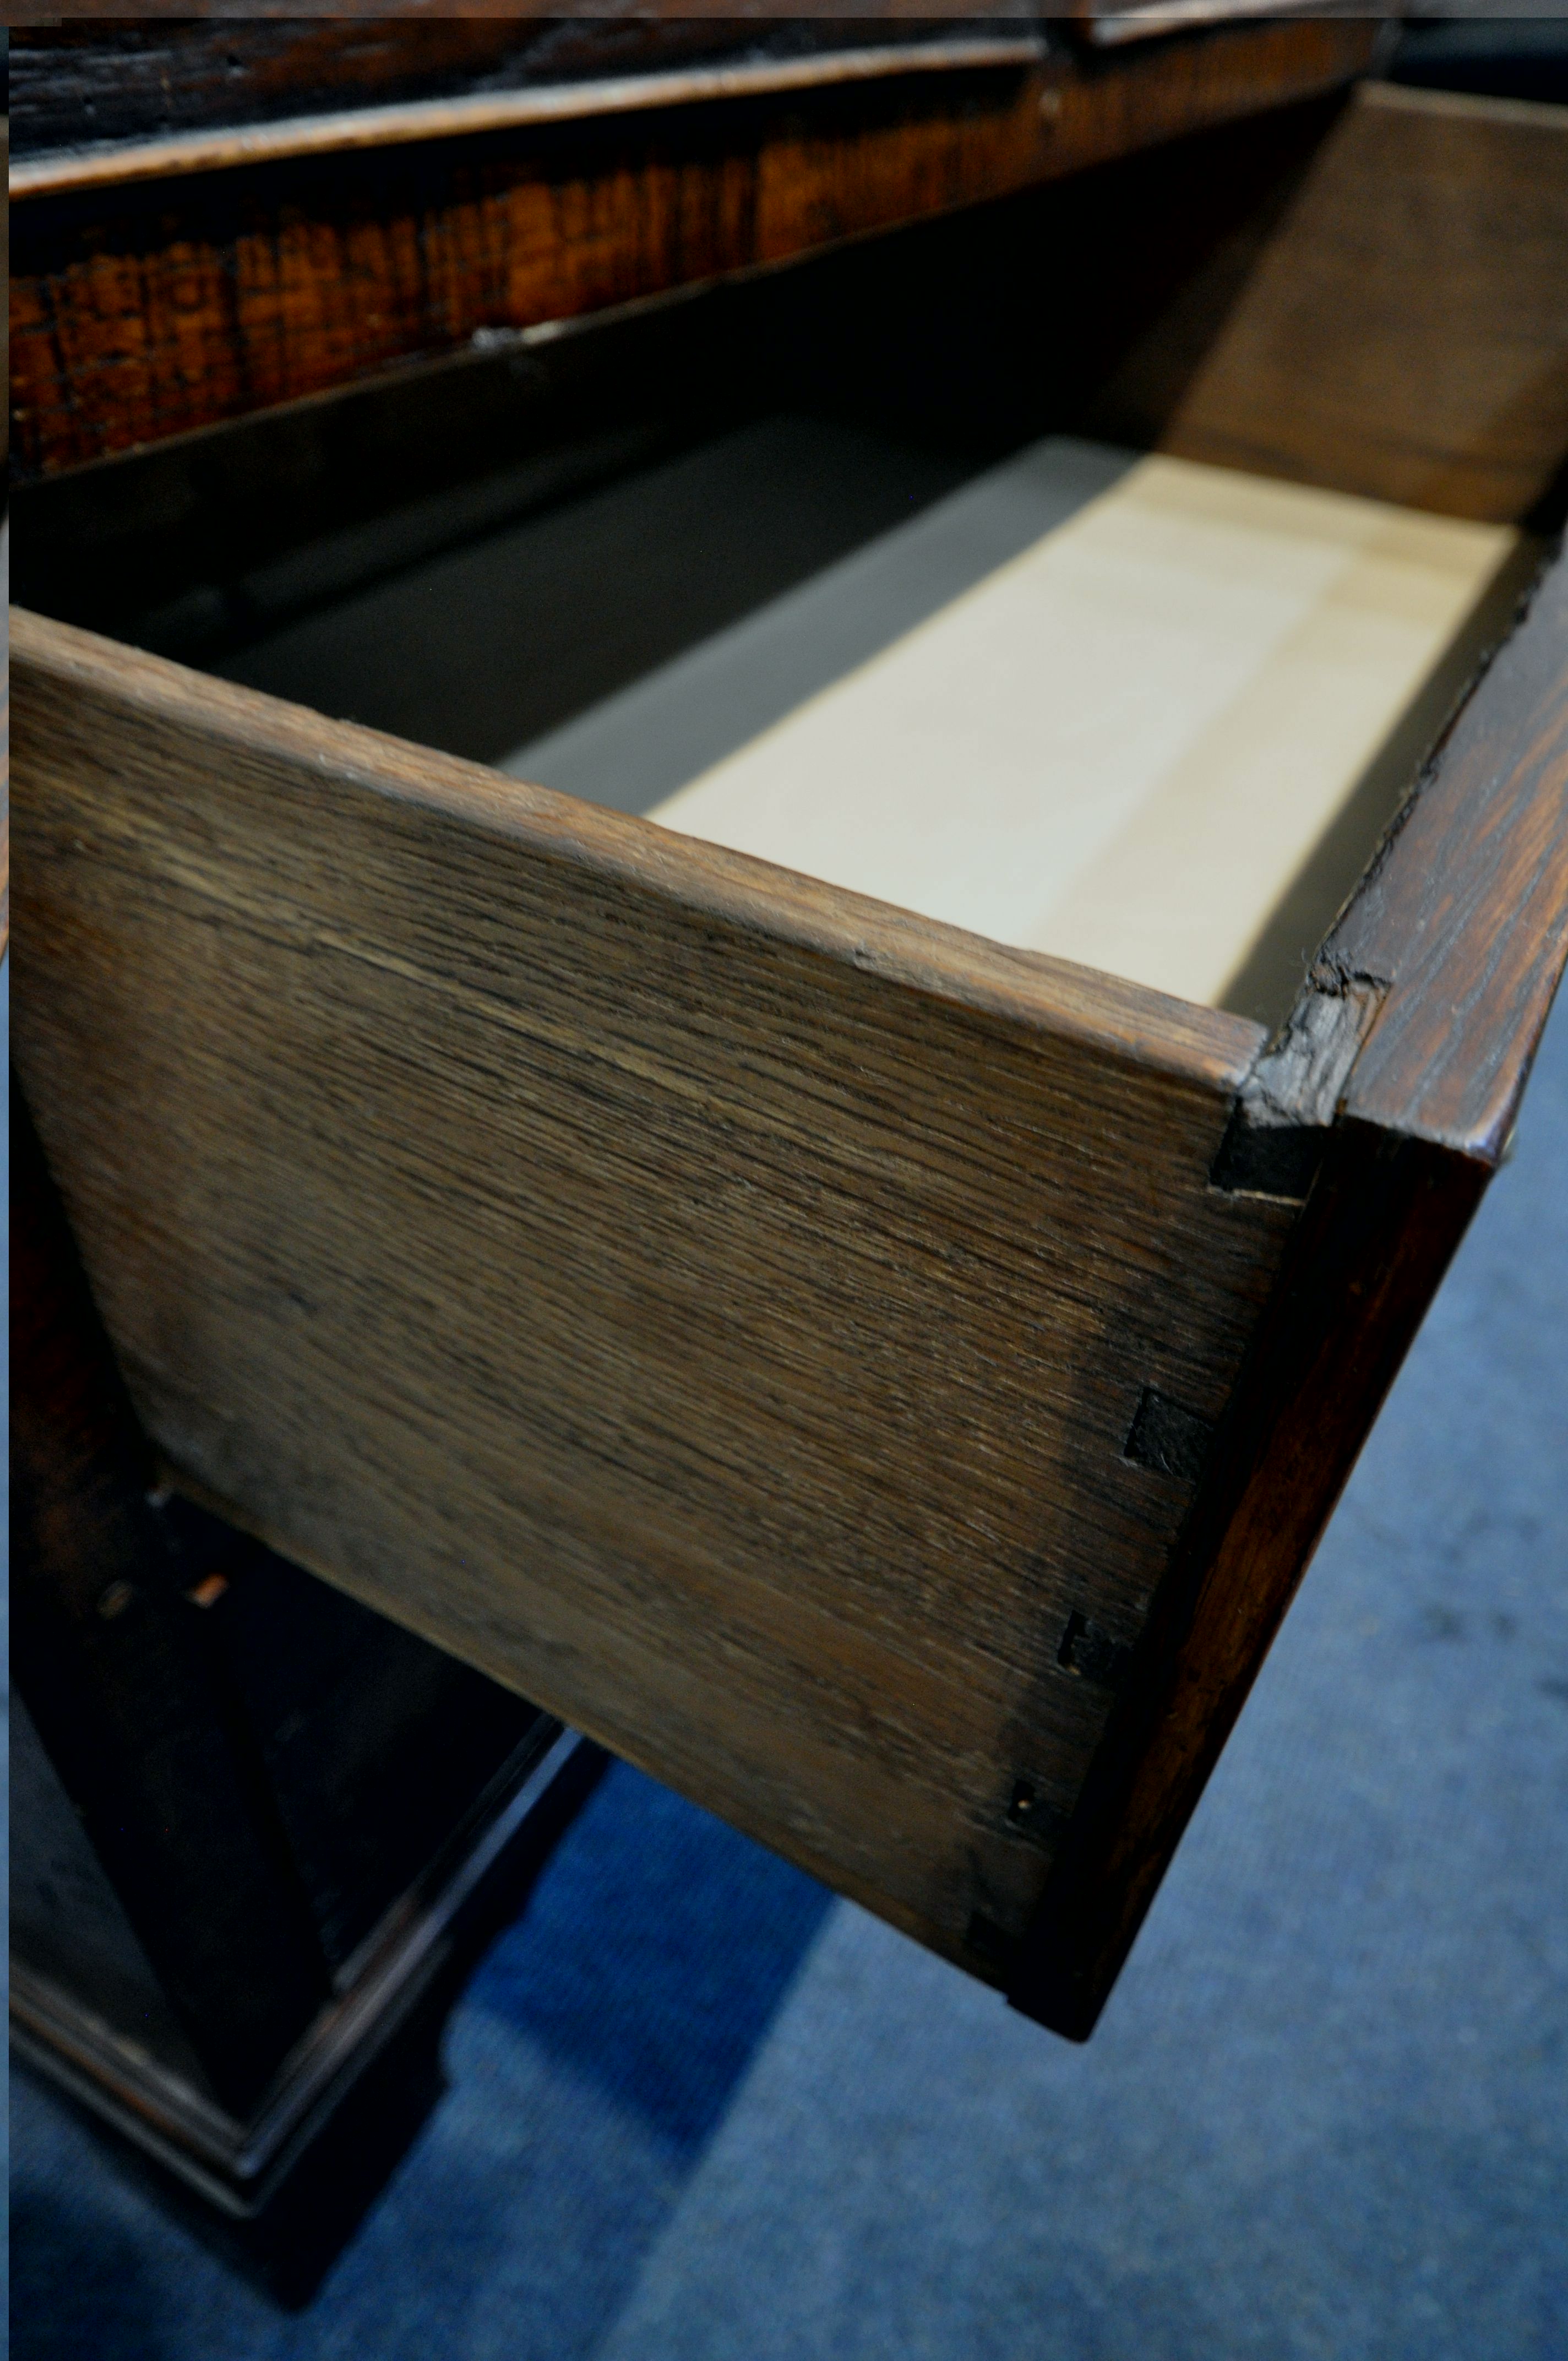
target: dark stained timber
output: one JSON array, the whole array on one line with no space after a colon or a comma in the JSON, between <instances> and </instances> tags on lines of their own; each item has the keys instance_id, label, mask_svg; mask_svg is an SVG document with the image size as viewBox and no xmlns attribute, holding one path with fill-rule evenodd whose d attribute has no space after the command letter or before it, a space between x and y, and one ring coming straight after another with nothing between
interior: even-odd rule
<instances>
[{"instance_id":1,"label":"dark stained timber","mask_svg":"<svg viewBox=\"0 0 1568 2361\"><path fill-rule=\"evenodd\" d=\"M1190 42L1083 64L1058 56L1033 66L977 57L961 70L883 72L844 80L842 58L824 57L798 86L771 89L772 65L736 70L732 88L652 75L644 104L585 114L578 86L567 86L570 119L554 119L542 93L501 93L487 126L467 101L431 102L416 122L367 146L350 120L323 143L319 117L203 137L199 159L178 139L93 156L65 151L22 165L12 199L13 445L22 472L38 475L340 385L399 360L457 349L481 330L530 327L764 265L1025 187L1197 129L1341 86L1368 62L1376 28L1352 20L1221 27Z\"/></svg>"},{"instance_id":2,"label":"dark stained timber","mask_svg":"<svg viewBox=\"0 0 1568 2361\"><path fill-rule=\"evenodd\" d=\"M1261 1060L1242 1102L1266 1091L1270 1125L1322 1139L1299 1225L1212 1450L1200 1491L1027 1941L1013 1997L1056 2028L1081 2037L1091 2029L1392 1380L1503 1149L1568 952L1568 566L1561 558L1539 588L1528 616L1494 661L1323 950L1292 1030L1316 1051Z\"/></svg>"}]
</instances>

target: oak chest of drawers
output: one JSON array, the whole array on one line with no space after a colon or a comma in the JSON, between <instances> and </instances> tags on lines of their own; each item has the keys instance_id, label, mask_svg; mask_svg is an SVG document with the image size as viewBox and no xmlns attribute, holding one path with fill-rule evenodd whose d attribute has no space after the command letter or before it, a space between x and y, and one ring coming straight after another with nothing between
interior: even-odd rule
<instances>
[{"instance_id":1,"label":"oak chest of drawers","mask_svg":"<svg viewBox=\"0 0 1568 2361\"><path fill-rule=\"evenodd\" d=\"M940 215L892 239L550 321L463 322L464 351L49 472L18 496L16 1060L130 1394L174 1481L288 1554L666 1779L1074 2036L1089 2031L1414 1330L1507 1140L1568 943L1568 580L1549 559L1568 428L1568 126L1554 110L1360 86ZM342 667L396 623L389 582L440 641L455 551L597 500L609 554L587 590L589 689L555 695L540 539L516 544L538 626L511 631L521 740L577 763L570 796L477 760L369 726ZM669 621L657 564L623 565L641 500L781 412L909 452L918 516L823 528L821 565L761 551L757 582ZM88 289L92 190L61 184L18 205L18 273ZM691 767L629 812L604 750L655 731L657 697L697 715ZM752 657L734 636L766 608L800 691L705 730ZM276 161L206 164L212 206L262 204ZM478 623L472 696L444 657L449 748L488 697ZM992 70L1047 124L1051 71L1003 61ZM328 685L305 702L245 684L316 664ZM191 204L196 171L148 182L165 209ZM400 655L375 695L425 693Z\"/></svg>"}]
</instances>

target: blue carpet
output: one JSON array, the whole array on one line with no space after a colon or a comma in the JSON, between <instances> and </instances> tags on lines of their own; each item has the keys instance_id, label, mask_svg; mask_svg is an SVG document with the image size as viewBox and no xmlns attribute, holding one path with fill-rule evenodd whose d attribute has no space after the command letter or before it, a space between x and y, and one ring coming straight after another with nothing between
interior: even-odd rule
<instances>
[{"instance_id":1,"label":"blue carpet","mask_svg":"<svg viewBox=\"0 0 1568 2361\"><path fill-rule=\"evenodd\" d=\"M1092 2044L1076 2050L1014 2017L991 1995L628 1770L612 1772L468 1988L448 2034L452 2090L312 2306L290 2317L225 2270L122 2178L68 2110L22 2077L15 2105L16 2352L23 2361L327 2361L325 2356L724 2361L1561 2361L1568 2352L1568 1883L1562 1849L1568 1736L1568 1007L1550 1031L1513 1163L1498 1179L1412 1356Z\"/></svg>"},{"instance_id":2,"label":"blue carpet","mask_svg":"<svg viewBox=\"0 0 1568 2361\"><path fill-rule=\"evenodd\" d=\"M468 2007L482 2013L500 2039L523 2038L637 2116L675 2158L687 2159L712 2131L831 1899L823 1888L649 1780L619 1765L553 1861L522 1926L494 1948L468 1990Z\"/></svg>"},{"instance_id":3,"label":"blue carpet","mask_svg":"<svg viewBox=\"0 0 1568 2361\"><path fill-rule=\"evenodd\" d=\"M14 2076L16 2286L13 2320L15 2361L161 2361L455 2354L467 2361L585 2355L628 2290L648 2242L669 2212L831 1901L817 1883L625 1766L614 1766L556 1850L521 1918L488 1950L451 2023L445 2050L452 2089L307 2314L291 2319L229 2271L119 2176L78 2120L25 2071Z\"/></svg>"}]
</instances>

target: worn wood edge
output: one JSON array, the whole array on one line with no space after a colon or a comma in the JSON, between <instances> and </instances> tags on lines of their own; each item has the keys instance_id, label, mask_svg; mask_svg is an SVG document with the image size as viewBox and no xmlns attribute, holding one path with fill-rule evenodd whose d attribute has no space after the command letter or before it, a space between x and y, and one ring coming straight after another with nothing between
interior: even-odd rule
<instances>
[{"instance_id":1,"label":"worn wood edge","mask_svg":"<svg viewBox=\"0 0 1568 2361\"><path fill-rule=\"evenodd\" d=\"M1223 1187L1248 1188L1248 1166L1271 1168L1263 1192L1303 1196L1330 1127L1343 1113L1475 1158L1493 1169L1502 1158L1543 1026L1568 958L1568 560L1549 571L1540 544L1520 553L1531 569L1528 581L1511 574L1507 622L1451 705L1433 745L1321 945L1296 1004L1245 1078L1216 1176ZM1421 1102L1429 1062L1403 1049L1405 1027L1434 1021L1446 1050L1455 1046L1458 1089L1479 1082L1484 1101L1466 1121L1429 1121ZM1514 1005L1498 1012L1457 987L1468 968L1485 981L1506 970L1510 957L1524 972ZM1479 862L1466 831L1475 829L1484 852L1519 854L1540 908ZM1481 807L1490 791L1501 805L1496 827ZM1279 1182L1291 1167L1297 1186Z\"/></svg>"},{"instance_id":2,"label":"worn wood edge","mask_svg":"<svg viewBox=\"0 0 1568 2361\"><path fill-rule=\"evenodd\" d=\"M1215 1172L1217 1185L1299 1199L1303 1204L1258 1331L1217 1431L1212 1457L1008 1990L1016 2006L1073 2039L1091 2033L1393 1380L1501 1155L1568 952L1568 561L1561 560L1527 595L1520 625L1479 676L1323 946L1297 1005L1246 1077ZM1510 943L1525 966L1484 1120L1453 1134L1421 1121L1414 1077L1394 1060L1392 1091L1375 1060L1410 950L1420 943L1431 880L1465 858L1464 825L1488 780L1501 799L1501 839L1515 840L1542 811L1557 819L1556 867L1530 864L1547 883L1552 925L1508 893L1481 894L1442 935L1440 953L1494 975ZM1462 1042L1468 1073L1486 1062L1497 1022L1482 997L1446 994L1424 972L1406 979L1407 997Z\"/></svg>"},{"instance_id":3,"label":"worn wood edge","mask_svg":"<svg viewBox=\"0 0 1568 2361\"><path fill-rule=\"evenodd\" d=\"M423 142L510 129L909 75L1039 65L1047 52L1038 37L996 36L861 48L807 57L584 81L449 99L415 101L89 148L56 150L13 166L9 185L13 202L93 188L173 178L311 156Z\"/></svg>"},{"instance_id":4,"label":"worn wood edge","mask_svg":"<svg viewBox=\"0 0 1568 2361\"><path fill-rule=\"evenodd\" d=\"M1375 62L1378 27L1349 17L1223 21L1198 28L1179 43L1155 43L1123 59L1080 63L1054 49L1029 68L1002 68L982 83L994 102L999 78L1009 85L1002 103L970 104L981 78L959 79L943 104L925 108L912 153L904 159L904 193L845 209L829 191L826 159L846 147L842 137L808 143L826 206L780 247L730 255L697 274L711 283L763 262L783 263L1049 181L1125 155L1343 88ZM346 346L317 383L291 386L284 400L373 376L403 361L461 346L469 331L491 323L465 317L431 338L372 338L374 351ZM61 464L60 417L71 415L70 384L97 362L81 353L65 368L65 412L50 392L43 406L55 423L31 453L27 473L48 477ZM141 447L258 405L238 398L212 413L170 426L151 414L110 447ZM389 151L371 148L317 159L317 168L353 177L389 170ZM66 465L104 456L105 422L75 417ZM802 143L803 126L792 119L782 141L753 138L748 169L756 171ZM238 316L227 333L233 359L251 332ZM850 137L847 153L869 137L871 158L882 135L862 125ZM661 292L659 268L649 267L634 295ZM948 166L962 163L963 188L948 186ZM170 205L181 182L152 186ZM19 216L26 224L49 213L43 204ZM181 378L182 411L191 408L188 380ZM61 192L60 203L80 206L81 196ZM101 447L86 453L78 446L90 438Z\"/></svg>"},{"instance_id":5,"label":"worn wood edge","mask_svg":"<svg viewBox=\"0 0 1568 2361\"><path fill-rule=\"evenodd\" d=\"M1538 1044L1568 961L1568 555L1560 555L1526 594L1515 631L1497 648L1462 704L1323 947L1320 959L1341 976L1370 978L1381 996L1377 1020L1346 1079L1345 1113L1497 1166L1511 1136Z\"/></svg>"},{"instance_id":6,"label":"worn wood edge","mask_svg":"<svg viewBox=\"0 0 1568 2361\"><path fill-rule=\"evenodd\" d=\"M1091 2034L1395 1376L1491 1174L1485 1162L1352 1121L1337 1126L1215 1441L1205 1480L1165 1578L1007 1992L1014 2006L1071 2039Z\"/></svg>"},{"instance_id":7,"label":"worn wood edge","mask_svg":"<svg viewBox=\"0 0 1568 2361\"><path fill-rule=\"evenodd\" d=\"M210 445L258 428L264 431L356 399L376 400L466 369L480 369L504 357L586 338L712 298L718 293L786 274L813 256L793 254L748 263L708 277L690 280L581 313L570 313L515 327L493 327L451 348L408 353L367 373L319 387L251 411L213 418L143 443L130 445L51 467L40 475L13 477L12 494L27 503L44 487L71 484ZM845 237L845 246L867 242L880 233L872 231Z\"/></svg>"},{"instance_id":8,"label":"worn wood edge","mask_svg":"<svg viewBox=\"0 0 1568 2361\"><path fill-rule=\"evenodd\" d=\"M926 996L985 1012L1034 1031L1076 1041L1114 1060L1174 1076L1234 1099L1265 1037L1255 1021L1188 1003L1045 954L1015 950L758 860L351 723L341 722L17 608L11 609L14 683L24 700L33 675L116 702L252 759L273 757L466 825L546 859L586 870L624 889L651 893L692 914L802 948Z\"/></svg>"},{"instance_id":9,"label":"worn wood edge","mask_svg":"<svg viewBox=\"0 0 1568 2361\"><path fill-rule=\"evenodd\" d=\"M998 28L992 31L825 51L814 55L593 79L455 98L414 101L287 118L265 124L50 150L12 167L9 184L12 202L363 148L384 148L555 123L916 75L1049 67L1040 104L1048 115L1063 83L1083 79L1071 59L1052 51L1043 33ZM1229 0L1175 0L1175 5L1110 16L1089 11L1096 44L1110 47L1148 33L1269 34L1279 22L1321 16L1299 0L1259 0L1245 8Z\"/></svg>"}]
</instances>

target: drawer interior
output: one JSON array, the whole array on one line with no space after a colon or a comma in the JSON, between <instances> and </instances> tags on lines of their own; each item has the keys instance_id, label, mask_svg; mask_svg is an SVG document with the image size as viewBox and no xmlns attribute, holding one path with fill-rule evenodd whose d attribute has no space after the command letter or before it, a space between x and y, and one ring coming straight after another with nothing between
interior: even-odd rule
<instances>
[{"instance_id":1,"label":"drawer interior","mask_svg":"<svg viewBox=\"0 0 1568 2361\"><path fill-rule=\"evenodd\" d=\"M840 555L846 512L861 532L941 480L931 460L825 421L769 418L306 619L223 664L226 676L432 743L488 729L476 752L521 777L616 807L1013 945L1052 952L1194 1001L1276 1022L1483 652L1503 631L1534 550L1515 527L1446 517L1072 436L1043 437ZM541 730L559 654L529 628L534 613L562 620L553 578L572 571L583 609L566 637L590 688L597 631L654 647L664 599L712 566L765 586L778 538L828 562L600 696L589 694ZM698 578L685 588L693 610L718 601Z\"/></svg>"},{"instance_id":2,"label":"drawer interior","mask_svg":"<svg viewBox=\"0 0 1568 2361\"><path fill-rule=\"evenodd\" d=\"M1517 578L1519 536L1510 528L1437 517L1177 459L1059 442L1037 445L900 538L958 533L971 501L996 500L1015 515L1034 494L1116 472L1080 509L885 650L654 807L656 819L1018 946L1048 951L1202 1004L1277 1018L1486 640ZM522 773L548 775L547 749L512 757Z\"/></svg>"},{"instance_id":3,"label":"drawer interior","mask_svg":"<svg viewBox=\"0 0 1568 2361\"><path fill-rule=\"evenodd\" d=\"M1397 106L1303 107L813 265L436 368L403 393L382 391L356 514L334 522L310 474L367 408L363 393L305 405L298 430L225 428L150 465L115 461L59 489L119 552L118 634L325 712L375 725L1020 947L1047 951L1271 1025L1288 1010L1318 944L1538 563L1550 506L1452 456L1413 478L1398 428L1427 398L1416 370L1441 270L1392 257L1409 311L1377 364L1387 420L1327 434L1310 454L1252 449L1248 406L1309 306L1339 370L1332 307L1349 261L1332 248L1339 216L1378 217L1381 172L1438 188L1420 233L1483 247L1513 170L1563 169L1558 111L1399 98ZM133 549L163 498L190 557L137 585ZM524 408L463 448L474 387L488 376L524 389ZM1495 179L1451 222L1456 123ZM1466 331L1479 349L1522 333L1518 283ZM1522 324L1552 333L1552 291L1530 282ZM1307 287L1271 325L1280 276ZM57 582L52 610L94 620Z\"/></svg>"}]
</instances>

